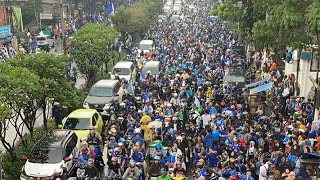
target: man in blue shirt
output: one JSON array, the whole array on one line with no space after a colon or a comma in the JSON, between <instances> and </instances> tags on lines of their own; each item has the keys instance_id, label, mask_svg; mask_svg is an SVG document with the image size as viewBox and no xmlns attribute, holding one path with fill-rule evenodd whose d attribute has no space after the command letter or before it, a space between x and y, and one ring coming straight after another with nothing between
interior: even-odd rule
<instances>
[{"instance_id":1,"label":"man in blue shirt","mask_svg":"<svg viewBox=\"0 0 320 180\"><path fill-rule=\"evenodd\" d=\"M209 148L209 152L205 157L205 159L208 159L210 169L211 168L216 167L218 162L218 158L216 153L214 151L212 147Z\"/></svg>"}]
</instances>

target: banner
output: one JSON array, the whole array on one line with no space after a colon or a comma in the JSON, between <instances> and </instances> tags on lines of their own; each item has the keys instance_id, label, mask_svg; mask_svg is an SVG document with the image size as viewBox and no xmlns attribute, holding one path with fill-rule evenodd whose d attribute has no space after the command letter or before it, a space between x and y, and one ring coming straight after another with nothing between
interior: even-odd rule
<instances>
[{"instance_id":1,"label":"banner","mask_svg":"<svg viewBox=\"0 0 320 180\"><path fill-rule=\"evenodd\" d=\"M246 88L248 88L256 86L265 82L269 81L270 77L269 76L259 81L249 84L245 85Z\"/></svg>"},{"instance_id":2,"label":"banner","mask_svg":"<svg viewBox=\"0 0 320 180\"><path fill-rule=\"evenodd\" d=\"M13 6L12 8L13 12L12 16L13 24L13 31L16 32L23 32L23 25L22 16L21 9L22 8L18 7Z\"/></svg>"},{"instance_id":3,"label":"banner","mask_svg":"<svg viewBox=\"0 0 320 180\"><path fill-rule=\"evenodd\" d=\"M271 81L270 83L262 85L252 89L250 89L250 95L251 95L264 91L271 89L273 87L273 83Z\"/></svg>"}]
</instances>

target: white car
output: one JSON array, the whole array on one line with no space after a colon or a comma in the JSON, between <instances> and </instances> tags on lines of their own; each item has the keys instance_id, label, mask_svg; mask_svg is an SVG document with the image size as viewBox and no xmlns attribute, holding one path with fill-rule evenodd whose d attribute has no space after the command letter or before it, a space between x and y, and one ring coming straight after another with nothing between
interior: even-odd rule
<instances>
[{"instance_id":1,"label":"white car","mask_svg":"<svg viewBox=\"0 0 320 180\"><path fill-rule=\"evenodd\" d=\"M130 83L134 82L136 77L136 69L133 63L128 61L120 61L114 66L112 72L110 72L110 75L111 79L115 79L115 76L118 75L120 79L124 78L126 80Z\"/></svg>"},{"instance_id":2,"label":"white car","mask_svg":"<svg viewBox=\"0 0 320 180\"><path fill-rule=\"evenodd\" d=\"M69 130L56 130L49 134L44 138L37 142L31 151L30 155L27 157L23 157L26 161L25 165L22 167L21 171L20 180L31 180L36 179L49 180L53 178L55 169L63 167L66 168L67 172L70 173L76 170L75 158L77 160L79 153L80 141L75 133Z\"/></svg>"}]
</instances>

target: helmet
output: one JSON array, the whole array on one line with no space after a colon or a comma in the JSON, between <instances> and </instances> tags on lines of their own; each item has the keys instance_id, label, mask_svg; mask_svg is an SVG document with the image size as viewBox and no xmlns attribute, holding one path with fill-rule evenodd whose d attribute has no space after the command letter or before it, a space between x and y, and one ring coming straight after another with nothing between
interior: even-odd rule
<instances>
[{"instance_id":1,"label":"helmet","mask_svg":"<svg viewBox=\"0 0 320 180\"><path fill-rule=\"evenodd\" d=\"M123 142L119 142L118 145L119 147L124 146L124 143Z\"/></svg>"},{"instance_id":2,"label":"helmet","mask_svg":"<svg viewBox=\"0 0 320 180\"><path fill-rule=\"evenodd\" d=\"M140 134L141 133L141 129L140 128L136 128L134 131L135 134Z\"/></svg>"},{"instance_id":3,"label":"helmet","mask_svg":"<svg viewBox=\"0 0 320 180\"><path fill-rule=\"evenodd\" d=\"M118 158L116 157L112 157L111 161L113 162L117 162L118 160Z\"/></svg>"},{"instance_id":4,"label":"helmet","mask_svg":"<svg viewBox=\"0 0 320 180\"><path fill-rule=\"evenodd\" d=\"M174 93L173 96L176 97L179 95L176 93Z\"/></svg>"},{"instance_id":5,"label":"helmet","mask_svg":"<svg viewBox=\"0 0 320 180\"><path fill-rule=\"evenodd\" d=\"M164 170L166 169L161 169L160 174L161 175L163 176L167 174L168 173Z\"/></svg>"},{"instance_id":6,"label":"helmet","mask_svg":"<svg viewBox=\"0 0 320 180\"><path fill-rule=\"evenodd\" d=\"M89 159L88 162L88 166L93 166L94 164L94 160L93 159Z\"/></svg>"},{"instance_id":7,"label":"helmet","mask_svg":"<svg viewBox=\"0 0 320 180\"><path fill-rule=\"evenodd\" d=\"M126 105L126 104L122 102L121 104L120 102L120 107L124 108Z\"/></svg>"},{"instance_id":8,"label":"helmet","mask_svg":"<svg viewBox=\"0 0 320 180\"><path fill-rule=\"evenodd\" d=\"M179 136L175 139L180 140L182 141L183 140L182 136Z\"/></svg>"},{"instance_id":9,"label":"helmet","mask_svg":"<svg viewBox=\"0 0 320 180\"><path fill-rule=\"evenodd\" d=\"M178 120L178 119L176 116L171 119L174 121Z\"/></svg>"},{"instance_id":10,"label":"helmet","mask_svg":"<svg viewBox=\"0 0 320 180\"><path fill-rule=\"evenodd\" d=\"M117 132L115 128L111 128L110 132L111 130L111 133L116 133Z\"/></svg>"},{"instance_id":11,"label":"helmet","mask_svg":"<svg viewBox=\"0 0 320 180\"><path fill-rule=\"evenodd\" d=\"M121 149L117 147L113 150L116 152L119 152L120 150Z\"/></svg>"},{"instance_id":12,"label":"helmet","mask_svg":"<svg viewBox=\"0 0 320 180\"><path fill-rule=\"evenodd\" d=\"M136 164L134 160L130 160L129 163L130 166L135 166L135 164Z\"/></svg>"},{"instance_id":13,"label":"helmet","mask_svg":"<svg viewBox=\"0 0 320 180\"><path fill-rule=\"evenodd\" d=\"M177 161L176 164L177 165L181 165L182 164L181 161Z\"/></svg>"},{"instance_id":14,"label":"helmet","mask_svg":"<svg viewBox=\"0 0 320 180\"><path fill-rule=\"evenodd\" d=\"M172 107L172 105L173 104L169 103L168 102L167 107Z\"/></svg>"},{"instance_id":15,"label":"helmet","mask_svg":"<svg viewBox=\"0 0 320 180\"><path fill-rule=\"evenodd\" d=\"M54 173L57 174L61 175L63 173L63 169L62 168L59 168L55 169Z\"/></svg>"},{"instance_id":16,"label":"helmet","mask_svg":"<svg viewBox=\"0 0 320 180\"><path fill-rule=\"evenodd\" d=\"M83 152L87 152L88 150L88 148L86 147L82 147L81 151Z\"/></svg>"},{"instance_id":17,"label":"helmet","mask_svg":"<svg viewBox=\"0 0 320 180\"><path fill-rule=\"evenodd\" d=\"M125 142L127 141L123 138L120 138L119 141L121 142Z\"/></svg>"},{"instance_id":18,"label":"helmet","mask_svg":"<svg viewBox=\"0 0 320 180\"><path fill-rule=\"evenodd\" d=\"M95 126L91 126L90 125L89 130L95 130Z\"/></svg>"},{"instance_id":19,"label":"helmet","mask_svg":"<svg viewBox=\"0 0 320 180\"><path fill-rule=\"evenodd\" d=\"M158 144L155 145L156 150L157 149L161 149L162 147L162 145L158 143Z\"/></svg>"},{"instance_id":20,"label":"helmet","mask_svg":"<svg viewBox=\"0 0 320 180\"><path fill-rule=\"evenodd\" d=\"M231 109L235 109L235 106L233 105L231 105Z\"/></svg>"},{"instance_id":21,"label":"helmet","mask_svg":"<svg viewBox=\"0 0 320 180\"><path fill-rule=\"evenodd\" d=\"M199 107L197 110L198 113L201 113L202 111Z\"/></svg>"},{"instance_id":22,"label":"helmet","mask_svg":"<svg viewBox=\"0 0 320 180\"><path fill-rule=\"evenodd\" d=\"M159 156L155 156L154 159L154 160L158 160L158 162L161 158Z\"/></svg>"}]
</instances>

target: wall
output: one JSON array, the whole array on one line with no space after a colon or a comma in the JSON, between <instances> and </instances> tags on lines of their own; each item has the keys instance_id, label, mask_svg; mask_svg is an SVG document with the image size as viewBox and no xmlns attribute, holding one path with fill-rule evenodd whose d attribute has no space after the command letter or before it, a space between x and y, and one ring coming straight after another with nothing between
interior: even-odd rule
<instances>
[{"instance_id":1,"label":"wall","mask_svg":"<svg viewBox=\"0 0 320 180\"><path fill-rule=\"evenodd\" d=\"M300 94L296 95L299 96L308 98L307 97L313 85L310 79L309 80L309 76L312 76L315 80L316 78L316 72L310 72L311 61L305 60L300 60L300 68L298 78L298 82L300 89ZM294 73L297 78L297 69L298 61L296 60L297 61L293 61L293 63L285 63L285 74L288 75L292 73Z\"/></svg>"}]
</instances>

